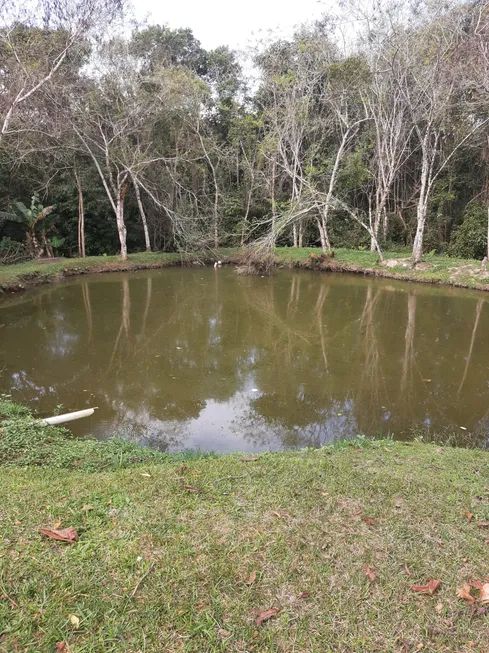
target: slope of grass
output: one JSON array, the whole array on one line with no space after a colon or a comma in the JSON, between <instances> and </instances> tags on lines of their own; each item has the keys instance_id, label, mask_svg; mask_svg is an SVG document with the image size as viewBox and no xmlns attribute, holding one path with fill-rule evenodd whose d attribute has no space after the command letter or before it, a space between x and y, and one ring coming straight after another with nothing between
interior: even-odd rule
<instances>
[{"instance_id":1,"label":"slope of grass","mask_svg":"<svg viewBox=\"0 0 489 653\"><path fill-rule=\"evenodd\" d=\"M29 467L2 466L0 483L0 651L129 652L302 652L487 651L489 628L484 605L472 607L456 597L456 589L467 581L487 578L487 533L475 522L489 519L489 455L483 452L361 439L318 450L246 457L239 454L180 462L170 456L156 457L147 464L90 473L69 470L24 458ZM70 527L78 529L79 541L72 545L44 539L38 527ZM420 595L409 589L411 584L424 584L432 578L443 582L434 597ZM26 423L25 410L2 407L10 422ZM256 626L257 613L273 609L279 612L267 621ZM365 573L366 565L370 565L373 581Z\"/></svg>"}]
</instances>

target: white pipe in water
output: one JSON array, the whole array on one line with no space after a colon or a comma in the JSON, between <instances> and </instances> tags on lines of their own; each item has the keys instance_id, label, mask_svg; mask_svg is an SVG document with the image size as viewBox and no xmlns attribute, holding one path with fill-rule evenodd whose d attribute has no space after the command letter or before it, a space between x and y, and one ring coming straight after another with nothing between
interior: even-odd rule
<instances>
[{"instance_id":1,"label":"white pipe in water","mask_svg":"<svg viewBox=\"0 0 489 653\"><path fill-rule=\"evenodd\" d=\"M55 416L47 418L41 420L41 422L47 425L57 425L62 424L80 419L86 417L93 415L96 408L91 408L89 409L81 410L66 414L60 415Z\"/></svg>"}]
</instances>

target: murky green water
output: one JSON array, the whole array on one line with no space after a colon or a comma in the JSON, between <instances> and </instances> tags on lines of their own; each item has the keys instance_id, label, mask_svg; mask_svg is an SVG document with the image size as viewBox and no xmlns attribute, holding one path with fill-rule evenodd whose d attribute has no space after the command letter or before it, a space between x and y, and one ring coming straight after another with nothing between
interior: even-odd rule
<instances>
[{"instance_id":1,"label":"murky green water","mask_svg":"<svg viewBox=\"0 0 489 653\"><path fill-rule=\"evenodd\" d=\"M434 431L454 430L463 438L485 439L489 426L489 295L375 280L354 276L278 270L272 278L239 277L230 268L173 269L126 274L94 275L35 290L0 302L0 391L48 416L62 403L64 412L98 405L95 416L72 424L75 435L106 438L115 434L163 450L195 449L224 451L239 450L252 451L321 445L342 436L390 434L409 439L413 427L428 426Z\"/></svg>"}]
</instances>

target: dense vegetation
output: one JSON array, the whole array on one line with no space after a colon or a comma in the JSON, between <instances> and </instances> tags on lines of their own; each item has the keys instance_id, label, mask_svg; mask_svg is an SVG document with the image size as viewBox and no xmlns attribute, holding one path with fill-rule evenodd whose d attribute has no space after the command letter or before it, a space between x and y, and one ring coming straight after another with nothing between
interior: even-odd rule
<instances>
[{"instance_id":1,"label":"dense vegetation","mask_svg":"<svg viewBox=\"0 0 489 653\"><path fill-rule=\"evenodd\" d=\"M409 247L415 260L432 249L456 256L483 258L487 251L489 188L489 8L482 2L419 2L343 3L340 12L299 28L291 40L272 40L255 52L251 66L225 46L206 52L190 29L133 25L121 0L40 0L38 4L3 1L0 10L0 52L2 83L0 99L0 257L6 263L37 256L122 254L146 249L176 251L245 244L259 240L268 245L370 248L381 256L383 248Z\"/></svg>"}]
</instances>

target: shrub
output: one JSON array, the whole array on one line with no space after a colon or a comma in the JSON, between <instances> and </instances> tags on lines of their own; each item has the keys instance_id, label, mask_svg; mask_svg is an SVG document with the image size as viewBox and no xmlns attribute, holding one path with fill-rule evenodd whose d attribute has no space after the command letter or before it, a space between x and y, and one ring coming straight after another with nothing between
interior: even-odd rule
<instances>
[{"instance_id":1,"label":"shrub","mask_svg":"<svg viewBox=\"0 0 489 653\"><path fill-rule=\"evenodd\" d=\"M449 255L454 257L482 259L486 255L487 249L487 221L488 219L486 207L479 204L471 203L466 208L463 215L461 224L454 230L448 250Z\"/></svg>"}]
</instances>

